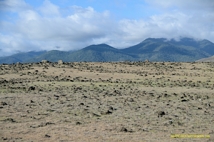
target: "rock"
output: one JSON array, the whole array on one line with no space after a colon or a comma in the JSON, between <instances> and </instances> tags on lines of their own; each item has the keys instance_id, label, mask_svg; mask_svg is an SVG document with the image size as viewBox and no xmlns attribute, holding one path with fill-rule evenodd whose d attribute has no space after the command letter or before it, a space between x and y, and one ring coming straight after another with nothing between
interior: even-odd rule
<instances>
[{"instance_id":1,"label":"rock","mask_svg":"<svg viewBox=\"0 0 214 142\"><path fill-rule=\"evenodd\" d=\"M123 132L133 132L133 130L123 127L122 127L120 131Z\"/></svg>"},{"instance_id":2,"label":"rock","mask_svg":"<svg viewBox=\"0 0 214 142\"><path fill-rule=\"evenodd\" d=\"M76 125L81 125L82 123L78 121L77 123L76 121Z\"/></svg>"},{"instance_id":3,"label":"rock","mask_svg":"<svg viewBox=\"0 0 214 142\"><path fill-rule=\"evenodd\" d=\"M47 63L49 61L45 60L40 61L43 63Z\"/></svg>"},{"instance_id":4,"label":"rock","mask_svg":"<svg viewBox=\"0 0 214 142\"><path fill-rule=\"evenodd\" d=\"M50 138L51 136L47 134L45 134L45 137Z\"/></svg>"},{"instance_id":5,"label":"rock","mask_svg":"<svg viewBox=\"0 0 214 142\"><path fill-rule=\"evenodd\" d=\"M12 123L16 122L13 118L8 118L3 121L5 121L14 122Z\"/></svg>"},{"instance_id":6,"label":"rock","mask_svg":"<svg viewBox=\"0 0 214 142\"><path fill-rule=\"evenodd\" d=\"M148 63L149 62L150 62L147 58L144 62Z\"/></svg>"},{"instance_id":7,"label":"rock","mask_svg":"<svg viewBox=\"0 0 214 142\"><path fill-rule=\"evenodd\" d=\"M22 65L20 64L22 63L18 62L16 63L16 67L18 67Z\"/></svg>"},{"instance_id":8,"label":"rock","mask_svg":"<svg viewBox=\"0 0 214 142\"><path fill-rule=\"evenodd\" d=\"M93 113L93 116L97 117L101 117L101 114L97 113Z\"/></svg>"},{"instance_id":9,"label":"rock","mask_svg":"<svg viewBox=\"0 0 214 142\"><path fill-rule=\"evenodd\" d=\"M163 117L161 116L165 115L167 114L163 111L158 111L158 117Z\"/></svg>"},{"instance_id":10,"label":"rock","mask_svg":"<svg viewBox=\"0 0 214 142\"><path fill-rule=\"evenodd\" d=\"M112 110L110 109L105 113L108 114L112 114Z\"/></svg>"},{"instance_id":11,"label":"rock","mask_svg":"<svg viewBox=\"0 0 214 142\"><path fill-rule=\"evenodd\" d=\"M63 64L63 61L62 60L58 60L58 64Z\"/></svg>"},{"instance_id":12,"label":"rock","mask_svg":"<svg viewBox=\"0 0 214 142\"><path fill-rule=\"evenodd\" d=\"M4 106L8 104L5 102L1 102L1 106L2 105Z\"/></svg>"},{"instance_id":13,"label":"rock","mask_svg":"<svg viewBox=\"0 0 214 142\"><path fill-rule=\"evenodd\" d=\"M28 89L28 91L32 91L36 89L36 87L32 86L31 85Z\"/></svg>"}]
</instances>

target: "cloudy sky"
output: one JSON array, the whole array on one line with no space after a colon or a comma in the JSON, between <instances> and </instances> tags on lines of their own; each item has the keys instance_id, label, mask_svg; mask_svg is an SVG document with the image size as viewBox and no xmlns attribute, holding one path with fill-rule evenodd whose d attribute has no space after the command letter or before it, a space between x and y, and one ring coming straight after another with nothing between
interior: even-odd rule
<instances>
[{"instance_id":1,"label":"cloudy sky","mask_svg":"<svg viewBox=\"0 0 214 142\"><path fill-rule=\"evenodd\" d=\"M92 44L106 43L117 48L124 48L138 43L149 37L155 38L162 37L170 39L173 38L179 40L180 37L189 37L197 39L207 39L214 42L214 0L0 0L0 56L4 56L24 51L53 50L76 50Z\"/></svg>"}]
</instances>

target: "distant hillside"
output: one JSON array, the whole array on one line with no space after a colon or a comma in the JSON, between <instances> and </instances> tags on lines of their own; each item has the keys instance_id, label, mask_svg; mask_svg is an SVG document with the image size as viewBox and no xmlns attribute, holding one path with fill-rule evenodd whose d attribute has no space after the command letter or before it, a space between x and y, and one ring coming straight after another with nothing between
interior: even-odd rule
<instances>
[{"instance_id":1,"label":"distant hillside","mask_svg":"<svg viewBox=\"0 0 214 142\"><path fill-rule=\"evenodd\" d=\"M142 61L146 60L155 61L162 61L185 62L190 62L209 57L214 55L214 43L207 40L195 40L191 38L183 38L178 41L174 40L175 39L168 40L164 38L148 38L140 43L130 47L123 49L118 49L105 44L91 45L84 48L80 50L74 51L60 51L56 50L48 51L33 52L20 53L5 57L0 57L0 63L5 63L28 62L38 62L42 60L47 60L53 62L57 62L58 60L62 60L67 62L80 61L90 61L94 62L109 61Z\"/></svg>"},{"instance_id":2,"label":"distant hillside","mask_svg":"<svg viewBox=\"0 0 214 142\"><path fill-rule=\"evenodd\" d=\"M33 58L36 57L41 56L41 55L46 53L48 51L37 51L39 52L33 51L29 51L31 52L25 52L19 53L9 56L4 57L0 57L0 63L7 63L9 64L18 62L22 63L27 62Z\"/></svg>"},{"instance_id":3,"label":"distant hillside","mask_svg":"<svg viewBox=\"0 0 214 142\"><path fill-rule=\"evenodd\" d=\"M213 56L206 58L202 58L202 59L195 61L198 62L214 62L214 56Z\"/></svg>"},{"instance_id":4,"label":"distant hillside","mask_svg":"<svg viewBox=\"0 0 214 142\"><path fill-rule=\"evenodd\" d=\"M214 44L210 42L211 43L207 46L206 50L202 50L204 46L200 45L200 42L194 40L189 38L184 38L179 41L172 40L168 40L164 38L153 39L155 38L149 38L138 44L125 49L122 49L122 51L127 53L138 54L140 60L143 60L148 59L152 61L166 61L185 62L194 61L198 59L214 55L214 52L210 52L214 50Z\"/></svg>"},{"instance_id":5,"label":"distant hillside","mask_svg":"<svg viewBox=\"0 0 214 142\"><path fill-rule=\"evenodd\" d=\"M130 60L134 60L134 58L133 56L128 54L129 53L124 53L120 50L112 47L106 44L100 44L98 45L92 45L82 49L82 50L77 51L70 54L70 61L93 61L97 62L102 61L121 61Z\"/></svg>"},{"instance_id":6,"label":"distant hillside","mask_svg":"<svg viewBox=\"0 0 214 142\"><path fill-rule=\"evenodd\" d=\"M99 44L97 45L91 45L80 50L71 52L61 51L54 50L50 51L47 52L41 55L30 59L28 62L38 62L42 60L46 60L54 62L57 62L58 60L62 60L66 62L70 62L87 61L93 61L97 62L102 61L120 61L129 60L133 60L135 59L131 56L122 52L118 49L112 47L106 44Z\"/></svg>"},{"instance_id":7,"label":"distant hillside","mask_svg":"<svg viewBox=\"0 0 214 142\"><path fill-rule=\"evenodd\" d=\"M39 62L43 60L47 60L53 62L57 62L58 60L62 60L62 59L68 61L69 59L67 60L68 56L69 56L70 52L62 51L55 50L51 50L51 51L46 52L38 56L28 59L27 62Z\"/></svg>"}]
</instances>

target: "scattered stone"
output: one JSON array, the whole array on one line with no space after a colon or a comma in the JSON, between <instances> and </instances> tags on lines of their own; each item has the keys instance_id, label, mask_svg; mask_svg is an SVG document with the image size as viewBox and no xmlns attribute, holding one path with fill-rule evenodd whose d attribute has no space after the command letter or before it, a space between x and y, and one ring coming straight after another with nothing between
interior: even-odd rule
<instances>
[{"instance_id":1,"label":"scattered stone","mask_svg":"<svg viewBox=\"0 0 214 142\"><path fill-rule=\"evenodd\" d=\"M127 64L110 62L111 63L85 63L73 62L60 65L57 62L51 63L44 61L45 64L41 63L23 64L19 67L12 65L0 66L0 111L2 125L0 127L3 133L2 137L7 137L6 141L18 141L17 136L23 137L23 140L30 141L27 137L43 139L55 141L57 137L64 141L71 141L67 134L72 131L72 140L82 141L79 136L86 133L90 138L99 137L96 133L99 132L107 142L109 137L114 141L116 131L123 136L117 141L121 141L128 137L127 141L132 141L136 134L136 141L141 140L151 140L142 137L139 133L149 134L145 137L152 133L152 138L157 131L160 134L168 134L174 130L185 129L185 133L197 133L199 129L204 130L208 133L212 129L213 103L213 94L212 90L214 89L213 80L213 65L204 64L211 69L204 68L197 72L190 72L188 69L189 63L182 63L182 72L173 64L167 62L162 65L157 62L152 62L146 63L141 61L137 63L131 61ZM56 137L49 133L46 129L53 131L53 134L58 133ZM195 83L198 88L191 89L191 85ZM80 132L77 137L74 133ZM206 83L206 78L211 81ZM113 134L114 135L106 135L103 133ZM204 78L198 81L200 76ZM130 133L135 131L134 136ZM25 75L20 78L20 74ZM39 132L34 135L34 131ZM173 77L171 73L175 73ZM27 92L28 88L31 92Z\"/></svg>"},{"instance_id":2,"label":"scattered stone","mask_svg":"<svg viewBox=\"0 0 214 142\"><path fill-rule=\"evenodd\" d=\"M189 100L186 99L182 99L181 102L185 102Z\"/></svg>"},{"instance_id":3,"label":"scattered stone","mask_svg":"<svg viewBox=\"0 0 214 142\"><path fill-rule=\"evenodd\" d=\"M58 60L58 64L63 64L63 61L62 60Z\"/></svg>"},{"instance_id":4,"label":"scattered stone","mask_svg":"<svg viewBox=\"0 0 214 142\"><path fill-rule=\"evenodd\" d=\"M1 102L1 105L6 106L4 105L9 105L5 102Z\"/></svg>"},{"instance_id":5,"label":"scattered stone","mask_svg":"<svg viewBox=\"0 0 214 142\"><path fill-rule=\"evenodd\" d=\"M40 61L43 63L47 63L49 61L45 60Z\"/></svg>"},{"instance_id":6,"label":"scattered stone","mask_svg":"<svg viewBox=\"0 0 214 142\"><path fill-rule=\"evenodd\" d=\"M31 86L28 88L28 91L34 91L36 88L37 87Z\"/></svg>"},{"instance_id":7,"label":"scattered stone","mask_svg":"<svg viewBox=\"0 0 214 142\"><path fill-rule=\"evenodd\" d=\"M127 101L132 102L134 102L134 99L132 98L128 98Z\"/></svg>"},{"instance_id":8,"label":"scattered stone","mask_svg":"<svg viewBox=\"0 0 214 142\"><path fill-rule=\"evenodd\" d=\"M2 140L8 140L7 137L2 137Z\"/></svg>"},{"instance_id":9,"label":"scattered stone","mask_svg":"<svg viewBox=\"0 0 214 142\"><path fill-rule=\"evenodd\" d=\"M113 111L110 109L105 113L108 114L112 114Z\"/></svg>"},{"instance_id":10,"label":"scattered stone","mask_svg":"<svg viewBox=\"0 0 214 142\"><path fill-rule=\"evenodd\" d=\"M82 123L78 121L77 120L76 125L81 125Z\"/></svg>"},{"instance_id":11,"label":"scattered stone","mask_svg":"<svg viewBox=\"0 0 214 142\"><path fill-rule=\"evenodd\" d=\"M93 116L97 117L101 117L101 114L95 113L93 113Z\"/></svg>"},{"instance_id":12,"label":"scattered stone","mask_svg":"<svg viewBox=\"0 0 214 142\"><path fill-rule=\"evenodd\" d=\"M158 111L158 117L162 117L163 116L167 114L163 111Z\"/></svg>"},{"instance_id":13,"label":"scattered stone","mask_svg":"<svg viewBox=\"0 0 214 142\"><path fill-rule=\"evenodd\" d=\"M47 134L45 134L46 139L47 138L50 138L51 136Z\"/></svg>"},{"instance_id":14,"label":"scattered stone","mask_svg":"<svg viewBox=\"0 0 214 142\"><path fill-rule=\"evenodd\" d=\"M8 118L4 120L2 120L6 122L7 121L14 123L17 122L12 118Z\"/></svg>"},{"instance_id":15,"label":"scattered stone","mask_svg":"<svg viewBox=\"0 0 214 142\"><path fill-rule=\"evenodd\" d=\"M120 132L131 132L129 133L133 132L133 130L123 127L120 129Z\"/></svg>"}]
</instances>

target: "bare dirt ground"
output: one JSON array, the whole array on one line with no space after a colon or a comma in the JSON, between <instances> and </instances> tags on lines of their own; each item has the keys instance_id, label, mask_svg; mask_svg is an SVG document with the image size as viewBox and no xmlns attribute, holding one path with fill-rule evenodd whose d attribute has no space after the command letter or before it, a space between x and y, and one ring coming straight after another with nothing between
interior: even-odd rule
<instances>
[{"instance_id":1,"label":"bare dirt ground","mask_svg":"<svg viewBox=\"0 0 214 142\"><path fill-rule=\"evenodd\" d=\"M214 142L214 63L189 63L157 62L122 62L100 63L89 62L71 63L51 63L44 61L39 63L35 63L6 65L0 65L0 141L18 142L47 141L58 141L62 142L79 141L96 141L103 142L107 141L160 142L184 142L188 141L207 142ZM211 138L171 138L171 134L194 134L209 135Z\"/></svg>"}]
</instances>

